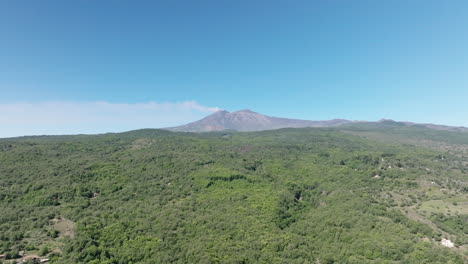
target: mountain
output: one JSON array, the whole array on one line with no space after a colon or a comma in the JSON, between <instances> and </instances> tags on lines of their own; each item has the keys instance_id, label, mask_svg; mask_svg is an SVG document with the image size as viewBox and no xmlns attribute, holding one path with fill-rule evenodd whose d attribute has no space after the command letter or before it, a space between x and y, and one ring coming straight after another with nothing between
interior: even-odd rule
<instances>
[{"instance_id":1,"label":"mountain","mask_svg":"<svg viewBox=\"0 0 468 264\"><path fill-rule=\"evenodd\" d=\"M204 132L228 130L245 131L256 131L271 130L283 128L325 127L335 127L345 125L361 125L384 128L390 126L405 126L409 127L413 126L445 131L462 132L468 132L468 128L464 127L449 126L426 123L422 124L410 122L401 122L388 119L382 119L376 122L362 121L352 121L344 119L337 119L320 121L316 121L273 117L261 114L248 109L231 112L223 110L218 111L200 120L184 125L164 129L179 132Z\"/></svg>"},{"instance_id":2,"label":"mountain","mask_svg":"<svg viewBox=\"0 0 468 264\"><path fill-rule=\"evenodd\" d=\"M261 114L247 109L238 111L230 112L224 110L218 111L200 120L185 125L169 128L166 130L186 132L203 132L229 130L244 131L256 131L277 129L284 128L321 127L332 127L350 123L352 123L352 121L341 119L336 119L324 121L314 121L273 117Z\"/></svg>"},{"instance_id":3,"label":"mountain","mask_svg":"<svg viewBox=\"0 0 468 264\"><path fill-rule=\"evenodd\" d=\"M349 125L356 126L360 126L376 128L402 127L408 127L423 128L427 129L443 131L458 132L468 132L468 128L461 126L454 126L440 125L428 123L418 123L403 121L397 121L389 119L382 119L376 122L367 122L365 121L355 122Z\"/></svg>"}]
</instances>

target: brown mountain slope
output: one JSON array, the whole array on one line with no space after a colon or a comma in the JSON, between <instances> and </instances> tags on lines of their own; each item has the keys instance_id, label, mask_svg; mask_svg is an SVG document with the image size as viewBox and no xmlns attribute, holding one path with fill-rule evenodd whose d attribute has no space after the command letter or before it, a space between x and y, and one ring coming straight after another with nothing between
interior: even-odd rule
<instances>
[{"instance_id":1,"label":"brown mountain slope","mask_svg":"<svg viewBox=\"0 0 468 264\"><path fill-rule=\"evenodd\" d=\"M255 131L285 128L317 127L328 127L351 123L352 121L340 119L329 120L325 121L313 121L294 119L272 117L260 114L247 109L234 112L223 111L225 110L218 111L200 120L185 125L169 128L166 130L189 132L202 132L227 130L248 131Z\"/></svg>"},{"instance_id":2,"label":"brown mountain slope","mask_svg":"<svg viewBox=\"0 0 468 264\"><path fill-rule=\"evenodd\" d=\"M353 121L342 119L337 119L321 121L316 121L282 118L269 116L254 112L248 109L231 112L223 110L218 111L200 120L188 124L175 127L165 128L167 130L185 132L204 132L228 130L245 131L256 131L277 129L284 128L322 127L333 127L350 124L370 126L385 127L389 125L410 126L417 126L437 130L464 132L468 132L468 128L464 127L460 127L430 124L421 124L410 122L400 122L387 119L382 119L376 122L358 121Z\"/></svg>"}]
</instances>

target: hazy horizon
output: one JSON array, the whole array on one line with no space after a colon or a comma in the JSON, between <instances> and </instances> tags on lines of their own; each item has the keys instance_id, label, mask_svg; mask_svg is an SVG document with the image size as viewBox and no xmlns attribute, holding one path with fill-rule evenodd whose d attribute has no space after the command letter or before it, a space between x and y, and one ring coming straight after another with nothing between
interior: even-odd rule
<instances>
[{"instance_id":1,"label":"hazy horizon","mask_svg":"<svg viewBox=\"0 0 468 264\"><path fill-rule=\"evenodd\" d=\"M71 111L67 114L72 114L72 109L81 106L61 103L47 103L43 104L34 112L36 119L33 118L28 122L32 128L31 132L26 132L18 136L16 131L9 131L7 128L0 133L0 138L10 138L26 136L45 136L68 135L90 135L110 133L118 133L141 129L163 129L183 125L197 121L206 117L218 111L224 110L230 112L238 111L243 109L230 110L219 108L208 108L201 106L195 102L190 102L182 102L175 104L164 103L160 104L153 102L132 105L126 104L110 104L106 102L96 102L100 107L101 112L94 112L98 117L92 120L81 120L87 116L93 116L93 114L87 113L83 116L76 115L71 119L61 113L53 113L52 111L58 104L63 108ZM172 114L176 111L180 111L179 119L175 120L173 119L169 120L161 116L157 118L164 121L167 124L158 127L146 126L146 124L151 123L151 115L146 114L140 115L146 111L152 110ZM45 126L42 123L43 131L31 126L40 122L44 122L44 118L37 118L43 112L40 112L50 110L47 121L49 125ZM410 120L397 120L390 118L381 118L374 120L368 120L346 119L346 120L358 122L378 122L384 120L390 120L398 122L413 122ZM84 122L95 125L91 129L87 130L79 126ZM429 124L450 126L457 127L465 127L460 125L437 124L428 122L415 123L421 124ZM23 109L31 108L32 104L23 103L20 107ZM56 128L55 123L65 124L69 126L65 128ZM125 119L125 125L115 126L120 123L122 118ZM322 120L302 119L300 120L321 121L326 121ZM290 118L286 116L276 116L274 117ZM326 120L339 119L344 119L339 117ZM134 119L136 113L140 118ZM255 112L255 109L247 109ZM106 129L112 126L111 130ZM103 120L108 123L102 123ZM0 119L0 122L5 121ZM101 115L104 114L105 118Z\"/></svg>"}]
</instances>

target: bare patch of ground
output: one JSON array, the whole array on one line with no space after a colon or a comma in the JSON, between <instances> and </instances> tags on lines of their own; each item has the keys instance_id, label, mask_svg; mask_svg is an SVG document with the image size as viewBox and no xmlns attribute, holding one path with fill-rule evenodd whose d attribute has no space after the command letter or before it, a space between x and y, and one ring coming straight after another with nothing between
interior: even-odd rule
<instances>
[{"instance_id":1,"label":"bare patch of ground","mask_svg":"<svg viewBox=\"0 0 468 264\"><path fill-rule=\"evenodd\" d=\"M72 221L63 217L59 216L58 218L54 218L52 221L53 227L55 230L59 231L59 238L68 237L73 239L75 235L74 231L75 223Z\"/></svg>"},{"instance_id":2,"label":"bare patch of ground","mask_svg":"<svg viewBox=\"0 0 468 264\"><path fill-rule=\"evenodd\" d=\"M449 199L445 200L431 200L423 202L422 203L419 210L424 211L430 213L442 213L446 215L449 215L454 213L457 214L468 214L468 200L452 199Z\"/></svg>"},{"instance_id":3,"label":"bare patch of ground","mask_svg":"<svg viewBox=\"0 0 468 264\"><path fill-rule=\"evenodd\" d=\"M152 145L153 143L154 145L155 140L146 138L142 138L134 140L131 146L132 149L143 149Z\"/></svg>"}]
</instances>

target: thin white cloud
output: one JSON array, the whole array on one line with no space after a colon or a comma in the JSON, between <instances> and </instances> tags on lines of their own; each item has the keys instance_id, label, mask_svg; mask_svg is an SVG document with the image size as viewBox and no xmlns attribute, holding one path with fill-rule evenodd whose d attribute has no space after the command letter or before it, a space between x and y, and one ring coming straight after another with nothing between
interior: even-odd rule
<instances>
[{"instance_id":1,"label":"thin white cloud","mask_svg":"<svg viewBox=\"0 0 468 264\"><path fill-rule=\"evenodd\" d=\"M28 135L41 135L118 132L142 128L157 128L174 126L194 121L220 109L203 106L194 101L174 102L167 102L163 103L151 102L130 104L124 103L112 103L101 101L99 102L49 102L27 103L16 103L0 104L0 137L8 137Z\"/></svg>"}]
</instances>

